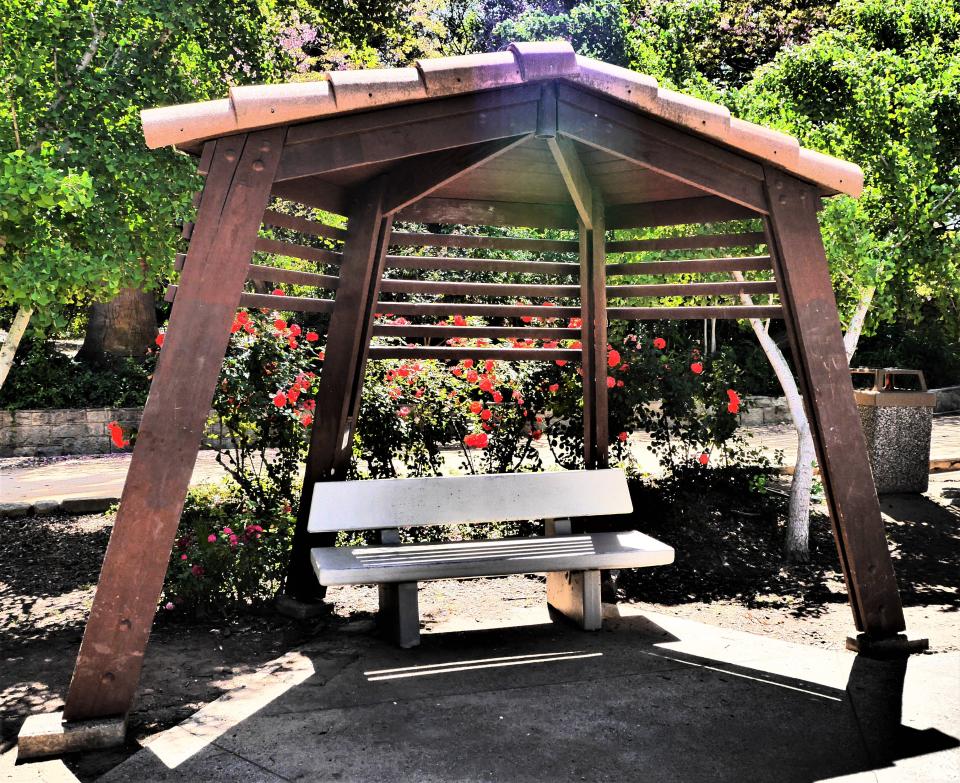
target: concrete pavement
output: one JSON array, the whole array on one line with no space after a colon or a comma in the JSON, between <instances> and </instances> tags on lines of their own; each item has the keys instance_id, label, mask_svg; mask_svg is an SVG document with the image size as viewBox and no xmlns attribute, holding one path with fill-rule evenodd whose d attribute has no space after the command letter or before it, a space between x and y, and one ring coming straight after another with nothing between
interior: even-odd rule
<instances>
[{"instance_id":1,"label":"concrete pavement","mask_svg":"<svg viewBox=\"0 0 960 783\"><path fill-rule=\"evenodd\" d=\"M335 633L293 652L234 682L228 692L179 725L148 738L140 750L101 778L102 783L129 781L445 781L775 781L783 783L827 780L870 783L960 780L958 685L960 654L916 655L907 662L879 661L722 629L629 606L611 610L605 630L592 634L550 623L544 607L516 609L497 628L479 628L463 617L425 633L422 647L401 651L368 634ZM12 768L27 781L33 764ZM51 774L63 764L46 761Z\"/></svg>"}]
</instances>

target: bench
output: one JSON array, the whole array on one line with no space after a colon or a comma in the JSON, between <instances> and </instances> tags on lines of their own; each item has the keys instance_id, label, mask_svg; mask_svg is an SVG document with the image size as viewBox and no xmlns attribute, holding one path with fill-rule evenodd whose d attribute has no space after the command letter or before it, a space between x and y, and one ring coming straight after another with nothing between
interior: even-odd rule
<instances>
[{"instance_id":1,"label":"bench","mask_svg":"<svg viewBox=\"0 0 960 783\"><path fill-rule=\"evenodd\" d=\"M380 546L323 547L310 550L314 569L321 585L379 584L380 624L404 648L419 644L418 581L547 572L547 605L589 631L601 628L600 570L666 565L674 561L674 549L638 531L571 534L571 518L624 514L633 511L625 476L621 470L601 470L397 479L317 483L314 489L308 526L309 532L379 530ZM398 527L483 523L543 519L545 524L545 536L401 545Z\"/></svg>"}]
</instances>

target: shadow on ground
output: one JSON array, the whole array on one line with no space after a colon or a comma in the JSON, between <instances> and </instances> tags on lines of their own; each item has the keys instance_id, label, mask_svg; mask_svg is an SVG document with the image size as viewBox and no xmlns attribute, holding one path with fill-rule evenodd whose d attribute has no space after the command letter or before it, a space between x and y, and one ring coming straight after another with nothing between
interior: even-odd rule
<instances>
[{"instance_id":1,"label":"shadow on ground","mask_svg":"<svg viewBox=\"0 0 960 783\"><path fill-rule=\"evenodd\" d=\"M305 648L305 675L285 690L256 701L247 687L233 711L221 704L219 713L202 711L185 725L159 735L144 749L103 777L102 781L257 780L370 780L463 781L624 780L641 776L650 781L743 780L814 781L882 768L899 759L931 754L960 746L956 738L935 728L914 729L902 725L902 697L907 664L833 655L782 643L730 641L719 631L672 618L660 618L683 632L674 633L644 616L610 621L610 633L585 634L563 626L544 624L471 632L426 635L421 648L404 652L370 637L355 638L350 649Z\"/></svg>"}]
</instances>

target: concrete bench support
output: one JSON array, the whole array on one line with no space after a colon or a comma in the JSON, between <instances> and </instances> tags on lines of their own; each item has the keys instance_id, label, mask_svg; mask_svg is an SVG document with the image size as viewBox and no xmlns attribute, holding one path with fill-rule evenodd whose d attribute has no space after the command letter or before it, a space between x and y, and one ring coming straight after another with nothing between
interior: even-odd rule
<instances>
[{"instance_id":1,"label":"concrete bench support","mask_svg":"<svg viewBox=\"0 0 960 783\"><path fill-rule=\"evenodd\" d=\"M418 594L418 582L403 582L401 583L387 583L379 585L379 606L378 623L383 634L394 641L402 648L411 648L420 645Z\"/></svg>"},{"instance_id":2,"label":"concrete bench support","mask_svg":"<svg viewBox=\"0 0 960 783\"><path fill-rule=\"evenodd\" d=\"M600 630L602 623L602 608L600 590L600 570L576 571L547 573L547 601L552 616L556 611L583 629L589 631Z\"/></svg>"}]
</instances>

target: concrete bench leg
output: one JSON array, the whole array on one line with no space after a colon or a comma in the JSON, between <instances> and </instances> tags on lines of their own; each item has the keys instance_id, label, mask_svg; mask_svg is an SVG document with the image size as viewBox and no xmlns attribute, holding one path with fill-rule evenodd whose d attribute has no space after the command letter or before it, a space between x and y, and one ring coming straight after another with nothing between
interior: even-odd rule
<instances>
[{"instance_id":1,"label":"concrete bench leg","mask_svg":"<svg viewBox=\"0 0 960 783\"><path fill-rule=\"evenodd\" d=\"M548 608L565 616L585 630L599 630L602 625L602 610L600 588L600 570L547 573L547 594Z\"/></svg>"},{"instance_id":2,"label":"concrete bench leg","mask_svg":"<svg viewBox=\"0 0 960 783\"><path fill-rule=\"evenodd\" d=\"M383 633L394 640L402 648L410 648L420 645L418 597L418 585L415 581L403 583L391 583L379 585L379 607L378 622Z\"/></svg>"}]
</instances>

